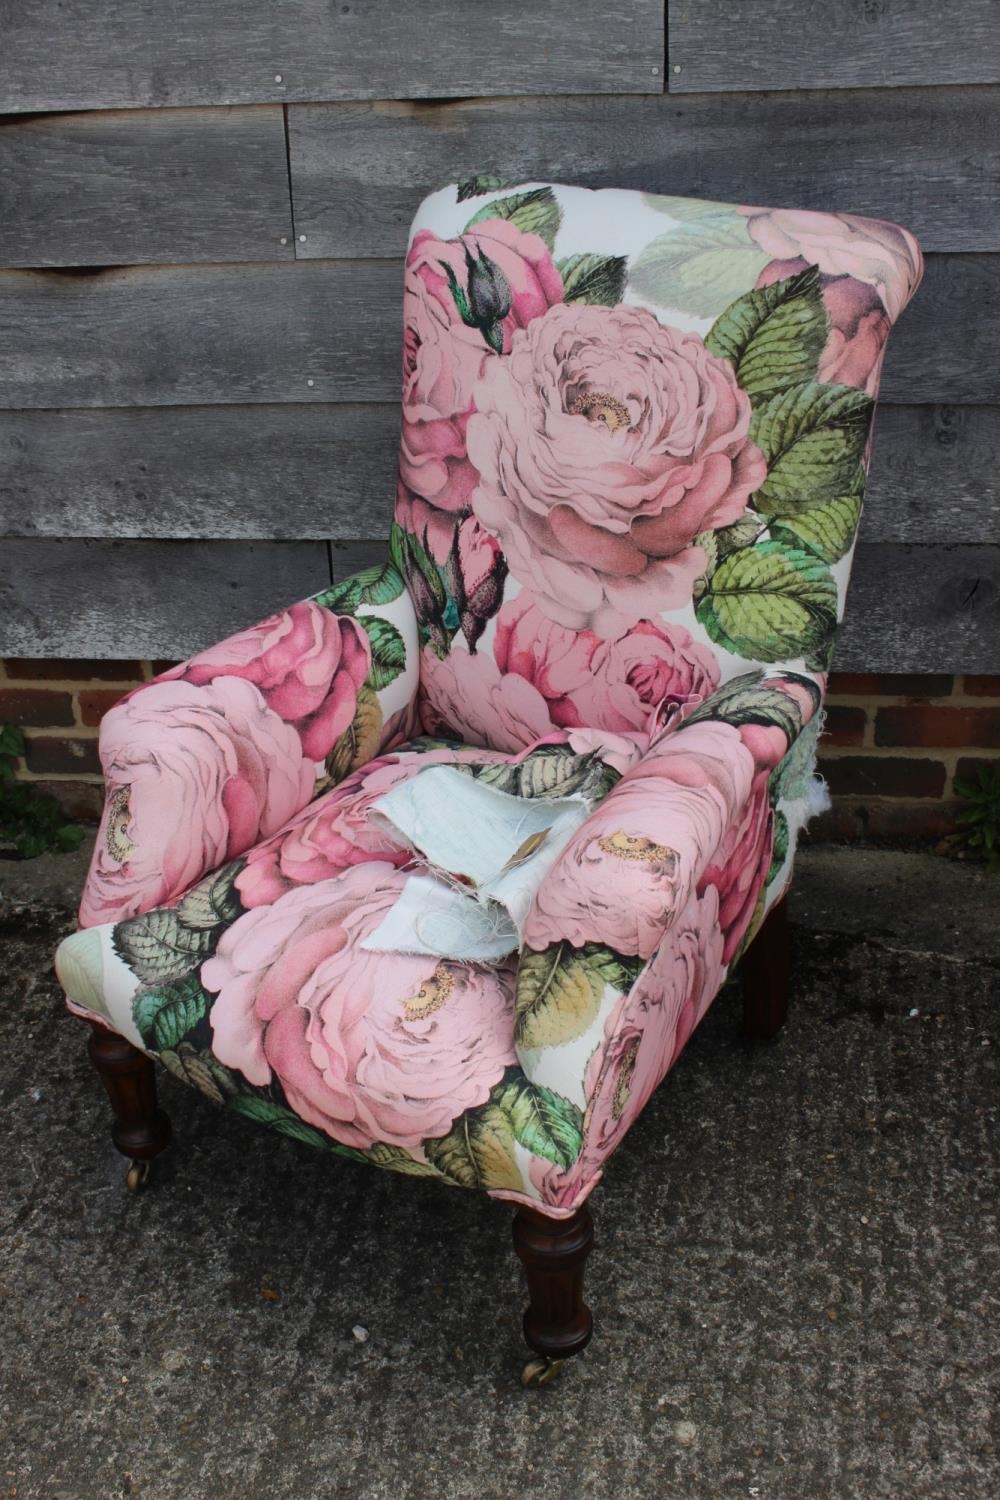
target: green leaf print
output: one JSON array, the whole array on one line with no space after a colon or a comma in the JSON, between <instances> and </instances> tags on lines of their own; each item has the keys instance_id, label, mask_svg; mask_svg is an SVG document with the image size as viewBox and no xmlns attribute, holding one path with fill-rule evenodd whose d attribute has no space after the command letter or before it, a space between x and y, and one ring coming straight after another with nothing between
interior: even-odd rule
<instances>
[{"instance_id":1,"label":"green leaf print","mask_svg":"<svg viewBox=\"0 0 1000 1500\"><path fill-rule=\"evenodd\" d=\"M454 1183L467 1188L521 1190L524 1186L514 1152L514 1137L508 1116L490 1100L485 1105L468 1110L455 1121L450 1131L441 1138L425 1140L422 1147L431 1165Z\"/></svg>"},{"instance_id":2,"label":"green leaf print","mask_svg":"<svg viewBox=\"0 0 1000 1500\"><path fill-rule=\"evenodd\" d=\"M561 211L551 187L541 187L490 202L482 207L465 225L465 232L471 230L478 224L490 219L500 218L508 220L523 232L536 234L541 237L551 251L554 247L555 238L561 221Z\"/></svg>"},{"instance_id":3,"label":"green leaf print","mask_svg":"<svg viewBox=\"0 0 1000 1500\"><path fill-rule=\"evenodd\" d=\"M406 660L405 643L396 626L380 616L372 615L359 617L358 622L367 634L371 650L372 662L367 679L367 684L376 691L383 689L398 677L404 669Z\"/></svg>"},{"instance_id":4,"label":"green leaf print","mask_svg":"<svg viewBox=\"0 0 1000 1500\"><path fill-rule=\"evenodd\" d=\"M733 364L738 382L755 403L763 396L814 378L828 334L828 321L821 294L818 267L811 266L791 277L745 293L728 307L705 337L709 351Z\"/></svg>"},{"instance_id":5,"label":"green leaf print","mask_svg":"<svg viewBox=\"0 0 1000 1500\"><path fill-rule=\"evenodd\" d=\"M519 962L516 997L516 1043L523 1048L538 1048L564 1044L583 1034L596 1018L606 985L624 993L629 989L641 966L638 960L627 959L598 944L588 944L578 949L566 942L558 942L541 951L524 948Z\"/></svg>"},{"instance_id":6,"label":"green leaf print","mask_svg":"<svg viewBox=\"0 0 1000 1500\"><path fill-rule=\"evenodd\" d=\"M661 307L674 308L701 317L716 317L753 283L770 258L748 236L745 219L729 211L712 209L699 217L681 222L649 243L629 269L628 285L645 300Z\"/></svg>"},{"instance_id":7,"label":"green leaf print","mask_svg":"<svg viewBox=\"0 0 1000 1500\"><path fill-rule=\"evenodd\" d=\"M175 906L159 908L116 924L112 936L113 949L144 985L158 985L183 977L197 967L214 952L220 935L242 910L235 884L236 877L246 863L237 859L197 885Z\"/></svg>"},{"instance_id":8,"label":"green leaf print","mask_svg":"<svg viewBox=\"0 0 1000 1500\"><path fill-rule=\"evenodd\" d=\"M627 262L625 257L593 254L577 254L560 261L557 266L563 281L564 299L567 303L614 305L621 301L624 292Z\"/></svg>"},{"instance_id":9,"label":"green leaf print","mask_svg":"<svg viewBox=\"0 0 1000 1500\"><path fill-rule=\"evenodd\" d=\"M852 546L860 520L863 500L860 486L854 493L838 497L795 514L772 521L769 531L773 539L794 547L805 547L826 562L832 564L844 556Z\"/></svg>"},{"instance_id":10,"label":"green leaf print","mask_svg":"<svg viewBox=\"0 0 1000 1500\"><path fill-rule=\"evenodd\" d=\"M398 568L388 560L385 564L364 569L314 597L315 602L336 613L353 614L361 604L382 605L391 603L402 595L404 588L404 580Z\"/></svg>"},{"instance_id":11,"label":"green leaf print","mask_svg":"<svg viewBox=\"0 0 1000 1500\"><path fill-rule=\"evenodd\" d=\"M133 1019L146 1047L152 1051L176 1050L184 1039L208 1013L210 1002L197 974L191 974L173 984L142 990L135 997L132 1005Z\"/></svg>"},{"instance_id":12,"label":"green leaf print","mask_svg":"<svg viewBox=\"0 0 1000 1500\"><path fill-rule=\"evenodd\" d=\"M732 554L718 566L696 608L697 618L717 644L739 655L765 662L781 661L814 654L831 640L836 629L837 587L828 567L813 553L768 541Z\"/></svg>"},{"instance_id":13,"label":"green leaf print","mask_svg":"<svg viewBox=\"0 0 1000 1500\"><path fill-rule=\"evenodd\" d=\"M764 453L769 468L765 480L751 499L757 510L769 517L788 517L856 491L859 467L867 440L873 406L871 398L856 388L808 381L780 392L755 409L749 433Z\"/></svg>"},{"instance_id":14,"label":"green leaf print","mask_svg":"<svg viewBox=\"0 0 1000 1500\"><path fill-rule=\"evenodd\" d=\"M520 1067L511 1067L490 1097L508 1118L515 1140L528 1150L562 1167L568 1167L577 1159L582 1143L582 1112L575 1104L549 1088L531 1083Z\"/></svg>"}]
</instances>

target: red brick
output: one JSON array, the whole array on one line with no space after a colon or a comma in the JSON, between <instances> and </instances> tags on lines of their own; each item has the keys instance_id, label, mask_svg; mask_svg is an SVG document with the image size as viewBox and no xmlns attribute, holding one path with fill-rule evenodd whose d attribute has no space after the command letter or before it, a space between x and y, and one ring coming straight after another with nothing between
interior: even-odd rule
<instances>
[{"instance_id":1,"label":"red brick","mask_svg":"<svg viewBox=\"0 0 1000 1500\"><path fill-rule=\"evenodd\" d=\"M119 701L123 695L119 689L112 688L108 689L84 689L77 694L82 722L90 727L99 725L104 714Z\"/></svg>"},{"instance_id":2,"label":"red brick","mask_svg":"<svg viewBox=\"0 0 1000 1500\"><path fill-rule=\"evenodd\" d=\"M862 744L867 717L866 712L863 708L845 705L827 704L823 734L824 743L837 746L855 746Z\"/></svg>"},{"instance_id":3,"label":"red brick","mask_svg":"<svg viewBox=\"0 0 1000 1500\"><path fill-rule=\"evenodd\" d=\"M100 774L101 769L96 739L80 739L51 736L28 737L26 761L28 768L37 774Z\"/></svg>"},{"instance_id":4,"label":"red brick","mask_svg":"<svg viewBox=\"0 0 1000 1500\"><path fill-rule=\"evenodd\" d=\"M44 688L0 688L0 723L10 723L22 726L48 727L70 725L74 722L71 696L67 693Z\"/></svg>"},{"instance_id":5,"label":"red brick","mask_svg":"<svg viewBox=\"0 0 1000 1500\"><path fill-rule=\"evenodd\" d=\"M56 798L68 817L74 820L89 823L99 822L104 802L104 788L100 781L91 782L67 780L63 781L32 781L31 786Z\"/></svg>"},{"instance_id":6,"label":"red brick","mask_svg":"<svg viewBox=\"0 0 1000 1500\"><path fill-rule=\"evenodd\" d=\"M931 800L920 802L886 802L876 799L860 804L852 798L835 798L832 808L817 817L807 825L805 836L808 841L820 843L840 841L861 842L873 839L880 839L903 845L935 842L955 830L955 804Z\"/></svg>"},{"instance_id":7,"label":"red brick","mask_svg":"<svg viewBox=\"0 0 1000 1500\"><path fill-rule=\"evenodd\" d=\"M965 692L971 696L983 696L1000 698L1000 676L978 675L967 675L962 679Z\"/></svg>"},{"instance_id":8,"label":"red brick","mask_svg":"<svg viewBox=\"0 0 1000 1500\"><path fill-rule=\"evenodd\" d=\"M928 705L878 707L875 726L875 741L877 745L894 747L903 746L945 748L981 747L1000 748L1000 706L992 708L935 707Z\"/></svg>"},{"instance_id":9,"label":"red brick","mask_svg":"<svg viewBox=\"0 0 1000 1500\"><path fill-rule=\"evenodd\" d=\"M942 763L933 760L858 755L822 759L822 771L834 796L890 797L940 797L944 789L947 771Z\"/></svg>"},{"instance_id":10,"label":"red brick","mask_svg":"<svg viewBox=\"0 0 1000 1500\"><path fill-rule=\"evenodd\" d=\"M83 682L93 680L132 683L143 680L142 664L137 661L103 661L60 659L32 660L4 658L4 665L9 678L28 681L53 680Z\"/></svg>"},{"instance_id":11,"label":"red brick","mask_svg":"<svg viewBox=\"0 0 1000 1500\"><path fill-rule=\"evenodd\" d=\"M912 697L946 697L952 691L953 679L951 675L939 674L889 674L833 673L829 680L828 690L831 695L870 695Z\"/></svg>"}]
</instances>

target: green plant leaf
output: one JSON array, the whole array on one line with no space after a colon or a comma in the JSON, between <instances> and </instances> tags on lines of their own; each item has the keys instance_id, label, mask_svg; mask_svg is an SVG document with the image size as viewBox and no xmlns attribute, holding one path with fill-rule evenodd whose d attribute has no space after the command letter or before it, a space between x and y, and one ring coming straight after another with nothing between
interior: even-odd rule
<instances>
[{"instance_id":1,"label":"green plant leaf","mask_svg":"<svg viewBox=\"0 0 1000 1500\"><path fill-rule=\"evenodd\" d=\"M832 564L844 556L853 544L862 511L862 494L856 493L839 497L784 518L772 520L770 530L771 538L792 547L805 547L826 562Z\"/></svg>"},{"instance_id":2,"label":"green plant leaf","mask_svg":"<svg viewBox=\"0 0 1000 1500\"><path fill-rule=\"evenodd\" d=\"M748 236L745 219L727 210L711 210L674 227L648 244L629 270L628 285L644 299L658 306L676 308L700 317L717 316L753 283L770 258Z\"/></svg>"},{"instance_id":3,"label":"green plant leaf","mask_svg":"<svg viewBox=\"0 0 1000 1500\"><path fill-rule=\"evenodd\" d=\"M210 1001L196 974L191 974L175 983L142 990L134 997L132 1004L133 1019L146 1047L153 1051L176 1050L184 1039L208 1013Z\"/></svg>"},{"instance_id":4,"label":"green plant leaf","mask_svg":"<svg viewBox=\"0 0 1000 1500\"><path fill-rule=\"evenodd\" d=\"M739 655L765 662L781 661L809 655L830 644L836 630L837 586L827 566L815 554L770 541L733 553L718 566L696 608L697 617L716 643Z\"/></svg>"},{"instance_id":5,"label":"green plant leaf","mask_svg":"<svg viewBox=\"0 0 1000 1500\"><path fill-rule=\"evenodd\" d=\"M705 338L709 351L733 364L738 383L755 402L765 395L814 379L828 333L828 320L823 302L817 266L810 266L794 276L744 293L723 312Z\"/></svg>"},{"instance_id":6,"label":"green plant leaf","mask_svg":"<svg viewBox=\"0 0 1000 1500\"><path fill-rule=\"evenodd\" d=\"M755 409L749 433L768 459L768 474L753 498L754 507L771 518L798 515L805 509L854 493L858 486L858 468L865 449L873 407L871 397L853 387L830 385L809 381L777 393Z\"/></svg>"},{"instance_id":7,"label":"green plant leaf","mask_svg":"<svg viewBox=\"0 0 1000 1500\"><path fill-rule=\"evenodd\" d=\"M381 616L361 616L358 621L367 634L371 649L372 663L366 682L376 691L383 689L398 677L405 667L406 655L404 640L396 626Z\"/></svg>"},{"instance_id":8,"label":"green plant leaf","mask_svg":"<svg viewBox=\"0 0 1000 1500\"><path fill-rule=\"evenodd\" d=\"M620 302L624 293L627 262L625 257L586 253L573 255L558 262L557 267L563 280L564 300L568 303L614 305Z\"/></svg>"},{"instance_id":9,"label":"green plant leaf","mask_svg":"<svg viewBox=\"0 0 1000 1500\"><path fill-rule=\"evenodd\" d=\"M541 187L490 202L482 207L466 224L465 233L487 220L498 218L508 220L523 232L536 234L541 237L551 251L554 247L555 238L561 221L561 210L552 189L548 187Z\"/></svg>"},{"instance_id":10,"label":"green plant leaf","mask_svg":"<svg viewBox=\"0 0 1000 1500\"><path fill-rule=\"evenodd\" d=\"M686 718L682 727L702 721L719 721L734 725L755 724L780 727L790 746L802 731L802 714L798 704L790 695L771 685L756 671L731 679L714 692L704 703ZM820 693L812 679L800 676L796 678L812 695L815 708L819 707Z\"/></svg>"},{"instance_id":11,"label":"green plant leaf","mask_svg":"<svg viewBox=\"0 0 1000 1500\"><path fill-rule=\"evenodd\" d=\"M566 942L557 942L540 951L525 948L521 955L517 977L515 1037L518 1045L527 1048L539 1048L564 1044L583 1034L595 1019L606 985L626 993L642 966L638 960L624 957L601 945L590 943L578 949Z\"/></svg>"},{"instance_id":12,"label":"green plant leaf","mask_svg":"<svg viewBox=\"0 0 1000 1500\"><path fill-rule=\"evenodd\" d=\"M442 1174L458 1185L469 1188L523 1190L523 1183L514 1152L514 1138L508 1116L491 1101L480 1107L469 1109L455 1121L450 1131L444 1137L423 1141L423 1148L428 1161Z\"/></svg>"},{"instance_id":13,"label":"green plant leaf","mask_svg":"<svg viewBox=\"0 0 1000 1500\"><path fill-rule=\"evenodd\" d=\"M315 596L315 602L336 613L353 614L361 604L385 605L400 597L404 589L404 580L397 566L388 560L385 564L362 570Z\"/></svg>"},{"instance_id":14,"label":"green plant leaf","mask_svg":"<svg viewBox=\"0 0 1000 1500\"><path fill-rule=\"evenodd\" d=\"M510 1067L500 1084L493 1088L491 1098L508 1118L515 1140L529 1151L563 1167L569 1167L578 1157L582 1142L583 1115L580 1109L572 1102L549 1088L532 1083L520 1067Z\"/></svg>"},{"instance_id":15,"label":"green plant leaf","mask_svg":"<svg viewBox=\"0 0 1000 1500\"><path fill-rule=\"evenodd\" d=\"M6 723L0 726L0 755L7 755L20 758L26 754L26 742L22 729L18 726Z\"/></svg>"}]
</instances>

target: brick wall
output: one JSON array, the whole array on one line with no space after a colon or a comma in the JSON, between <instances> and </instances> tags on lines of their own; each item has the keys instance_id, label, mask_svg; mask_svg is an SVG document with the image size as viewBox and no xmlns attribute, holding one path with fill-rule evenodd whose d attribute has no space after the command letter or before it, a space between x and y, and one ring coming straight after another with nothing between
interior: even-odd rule
<instances>
[{"instance_id":1,"label":"brick wall","mask_svg":"<svg viewBox=\"0 0 1000 1500\"><path fill-rule=\"evenodd\" d=\"M954 776L966 774L1000 754L1000 676L834 674L830 681L827 726L821 749L821 766L833 796L834 808L811 826L814 838L861 840L872 837L899 843L928 842L954 830ZM0 721L23 725L28 745L26 777L58 797L72 817L95 819L102 805L96 734L102 713L126 691L171 664L164 662L5 661L0 665Z\"/></svg>"},{"instance_id":2,"label":"brick wall","mask_svg":"<svg viewBox=\"0 0 1000 1500\"><path fill-rule=\"evenodd\" d=\"M858 840L871 837L898 842L928 841L954 831L954 777L968 775L1000 755L1000 676L885 674L834 674L830 678L826 730L821 747L821 766L833 798L833 809L812 827L816 837Z\"/></svg>"}]
</instances>

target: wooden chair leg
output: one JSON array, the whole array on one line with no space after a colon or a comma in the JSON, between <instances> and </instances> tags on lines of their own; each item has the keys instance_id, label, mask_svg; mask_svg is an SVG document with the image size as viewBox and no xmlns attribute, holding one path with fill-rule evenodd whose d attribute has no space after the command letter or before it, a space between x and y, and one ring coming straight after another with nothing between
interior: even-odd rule
<instances>
[{"instance_id":1,"label":"wooden chair leg","mask_svg":"<svg viewBox=\"0 0 1000 1500\"><path fill-rule=\"evenodd\" d=\"M92 1031L88 1045L89 1056L105 1087L113 1109L112 1138L117 1149L131 1161L125 1182L132 1192L141 1189L149 1178L151 1160L166 1148L171 1138L171 1129L168 1117L157 1105L155 1070L152 1061L126 1039L96 1023L91 1023Z\"/></svg>"},{"instance_id":2,"label":"wooden chair leg","mask_svg":"<svg viewBox=\"0 0 1000 1500\"><path fill-rule=\"evenodd\" d=\"M525 1364L521 1379L525 1386L543 1385L556 1376L566 1359L582 1351L591 1338L593 1319L583 1299L584 1265L593 1245L593 1222L587 1206L581 1207L571 1218L557 1220L525 1207L517 1209L513 1224L514 1247L525 1268L530 1301L522 1323L527 1343L540 1357Z\"/></svg>"},{"instance_id":3,"label":"wooden chair leg","mask_svg":"<svg viewBox=\"0 0 1000 1500\"><path fill-rule=\"evenodd\" d=\"M781 899L770 911L756 936L742 957L740 968L743 991L743 1033L750 1040L766 1041L774 1039L787 1017L790 975L790 940L785 899Z\"/></svg>"}]
</instances>

